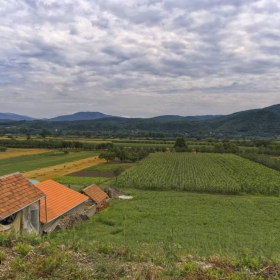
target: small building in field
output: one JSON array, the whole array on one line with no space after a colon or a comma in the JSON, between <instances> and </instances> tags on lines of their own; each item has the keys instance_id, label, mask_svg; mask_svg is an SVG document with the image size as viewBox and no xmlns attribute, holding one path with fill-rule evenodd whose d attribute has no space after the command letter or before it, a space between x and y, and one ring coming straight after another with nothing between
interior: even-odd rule
<instances>
[{"instance_id":1,"label":"small building in field","mask_svg":"<svg viewBox=\"0 0 280 280\"><path fill-rule=\"evenodd\" d=\"M19 172L3 176L0 177L0 232L10 233L13 229L17 233L40 233L40 207L45 200L46 194L30 182L21 174Z\"/></svg>"},{"instance_id":2,"label":"small building in field","mask_svg":"<svg viewBox=\"0 0 280 280\"><path fill-rule=\"evenodd\" d=\"M59 223L59 220L62 216L75 213L78 214L84 214L85 203L88 201L88 197L69 188L63 185L52 180L48 180L35 185L37 188L47 195L45 200L41 200L40 207L40 220L41 224L40 231L41 234L53 231Z\"/></svg>"},{"instance_id":3,"label":"small building in field","mask_svg":"<svg viewBox=\"0 0 280 280\"><path fill-rule=\"evenodd\" d=\"M82 193L88 196L90 199L87 203L86 207L88 208L86 212L88 216L94 215L96 211L100 211L105 208L109 205L109 196L96 185L94 184L82 190Z\"/></svg>"}]
</instances>

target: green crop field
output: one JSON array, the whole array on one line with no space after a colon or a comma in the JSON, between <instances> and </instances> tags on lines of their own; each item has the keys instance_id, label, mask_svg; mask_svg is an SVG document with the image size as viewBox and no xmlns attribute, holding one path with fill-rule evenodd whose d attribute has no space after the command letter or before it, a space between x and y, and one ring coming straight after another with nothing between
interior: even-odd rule
<instances>
[{"instance_id":1,"label":"green crop field","mask_svg":"<svg viewBox=\"0 0 280 280\"><path fill-rule=\"evenodd\" d=\"M151 155L139 163L133 168L119 176L118 183L118 187L157 190L179 190L199 192L234 194L243 193L271 195L279 195L280 191L280 173L276 171L259 164L232 154L172 153L157 153Z\"/></svg>"},{"instance_id":2,"label":"green crop field","mask_svg":"<svg viewBox=\"0 0 280 280\"><path fill-rule=\"evenodd\" d=\"M4 159L0 159L0 176L19 171L20 172L25 172L34 170L42 168L75 161L91 157L98 156L99 152L91 152L71 152L68 154L59 154L54 157L52 152L48 153L16 157Z\"/></svg>"},{"instance_id":3,"label":"green crop field","mask_svg":"<svg viewBox=\"0 0 280 280\"><path fill-rule=\"evenodd\" d=\"M131 246L136 249L143 248L144 244L156 244L162 247L176 245L176 252L202 256L206 256L214 254L226 255L251 254L255 256L264 256L269 258L280 253L280 221L279 217L280 209L280 199L275 197L239 196L200 194L170 191L158 191L126 190L129 194L133 196L133 200L111 200L110 207L102 211L99 215L92 217L90 221L80 224L74 229L74 233L85 240L99 242L107 244L123 244Z\"/></svg>"}]
</instances>

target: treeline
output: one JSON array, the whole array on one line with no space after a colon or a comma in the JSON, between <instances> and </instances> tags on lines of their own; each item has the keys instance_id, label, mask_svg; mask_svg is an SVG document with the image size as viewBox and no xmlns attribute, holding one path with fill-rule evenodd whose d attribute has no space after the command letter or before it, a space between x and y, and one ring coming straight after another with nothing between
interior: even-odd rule
<instances>
[{"instance_id":1,"label":"treeline","mask_svg":"<svg viewBox=\"0 0 280 280\"><path fill-rule=\"evenodd\" d=\"M154 148L150 147L146 148L135 147L131 148L125 148L121 147L123 148L112 148L106 151L101 153L98 158L104 159L108 162L117 158L121 161L121 162L129 160L128 161L136 162L143 159L149 155L150 153L161 152L165 152L168 150L165 148Z\"/></svg>"},{"instance_id":2,"label":"treeline","mask_svg":"<svg viewBox=\"0 0 280 280\"><path fill-rule=\"evenodd\" d=\"M1 138L0 142L0 146L8 148L32 148L53 149L65 149L86 150L100 150L109 149L113 147L113 143L101 143L97 144L77 141L72 141L42 140L44 141L36 140L17 140L13 139L7 140L2 140Z\"/></svg>"}]
</instances>

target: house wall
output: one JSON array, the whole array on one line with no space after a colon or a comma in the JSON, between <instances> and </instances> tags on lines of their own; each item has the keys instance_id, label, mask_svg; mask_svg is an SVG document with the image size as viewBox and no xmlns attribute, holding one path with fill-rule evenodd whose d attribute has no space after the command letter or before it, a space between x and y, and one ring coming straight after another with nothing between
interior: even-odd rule
<instances>
[{"instance_id":1,"label":"house wall","mask_svg":"<svg viewBox=\"0 0 280 280\"><path fill-rule=\"evenodd\" d=\"M83 203L70 210L48 223L44 224L41 223L40 226L40 234L43 234L43 232L47 232L48 233L53 231L59 223L59 220L62 216L74 213L80 214L84 214L84 211L85 203Z\"/></svg>"}]
</instances>

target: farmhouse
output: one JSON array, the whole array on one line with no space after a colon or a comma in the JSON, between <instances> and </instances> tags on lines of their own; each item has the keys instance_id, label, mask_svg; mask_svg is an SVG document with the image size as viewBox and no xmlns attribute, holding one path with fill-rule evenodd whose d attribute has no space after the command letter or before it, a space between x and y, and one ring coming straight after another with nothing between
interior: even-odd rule
<instances>
[{"instance_id":1,"label":"farmhouse","mask_svg":"<svg viewBox=\"0 0 280 280\"><path fill-rule=\"evenodd\" d=\"M87 207L92 207L98 210L99 211L107 207L109 203L109 196L96 185L94 184L82 190L82 192L90 198L89 202L87 203ZM94 213L88 213L89 216L94 214L95 212L94 210Z\"/></svg>"},{"instance_id":2,"label":"farmhouse","mask_svg":"<svg viewBox=\"0 0 280 280\"><path fill-rule=\"evenodd\" d=\"M46 232L50 232L56 228L59 223L59 219L64 215L70 214L74 213L83 214L86 201L88 201L88 197L52 180L48 180L35 185L36 187L46 194L46 200L41 200L40 207L40 223L41 221L40 233Z\"/></svg>"},{"instance_id":3,"label":"farmhouse","mask_svg":"<svg viewBox=\"0 0 280 280\"><path fill-rule=\"evenodd\" d=\"M46 199L46 195L42 191L37 188L30 182L21 174L19 172L7 175L0 177L0 232L9 232L13 229L17 233L39 233L40 227L39 219L40 215L40 208Z\"/></svg>"}]
</instances>

